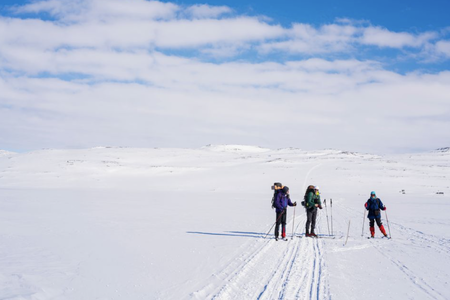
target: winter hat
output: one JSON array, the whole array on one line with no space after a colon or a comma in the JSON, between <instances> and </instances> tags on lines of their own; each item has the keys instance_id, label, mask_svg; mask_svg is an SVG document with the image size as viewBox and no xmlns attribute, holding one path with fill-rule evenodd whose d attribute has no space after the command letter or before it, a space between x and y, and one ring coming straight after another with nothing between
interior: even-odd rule
<instances>
[{"instance_id":1,"label":"winter hat","mask_svg":"<svg viewBox=\"0 0 450 300\"><path fill-rule=\"evenodd\" d=\"M317 190L319 190L319 186L317 186L313 187Z\"/></svg>"},{"instance_id":2,"label":"winter hat","mask_svg":"<svg viewBox=\"0 0 450 300\"><path fill-rule=\"evenodd\" d=\"M289 191L289 187L285 186L284 186L282 190L285 194L286 193Z\"/></svg>"},{"instance_id":3,"label":"winter hat","mask_svg":"<svg viewBox=\"0 0 450 300\"><path fill-rule=\"evenodd\" d=\"M375 191L373 191L372 190L371 195L376 195Z\"/></svg>"}]
</instances>

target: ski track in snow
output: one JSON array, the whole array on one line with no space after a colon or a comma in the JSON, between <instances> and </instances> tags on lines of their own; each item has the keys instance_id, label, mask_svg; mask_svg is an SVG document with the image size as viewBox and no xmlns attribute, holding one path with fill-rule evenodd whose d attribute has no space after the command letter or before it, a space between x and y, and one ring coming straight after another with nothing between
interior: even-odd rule
<instances>
[{"instance_id":1,"label":"ski track in snow","mask_svg":"<svg viewBox=\"0 0 450 300\"><path fill-rule=\"evenodd\" d=\"M218 274L213 276L220 279L223 283L216 288L210 284L191 295L195 298L211 299L331 299L329 292L328 283L324 270L325 266L323 255L323 241L319 239L307 238L297 235L292 239L288 235L288 241L274 241L272 234L270 239L260 240L253 242L248 251L232 263ZM296 231L305 224L305 216L296 217ZM292 224L292 220L286 225Z\"/></svg>"},{"instance_id":2,"label":"ski track in snow","mask_svg":"<svg viewBox=\"0 0 450 300\"><path fill-rule=\"evenodd\" d=\"M374 241L370 240L376 250L383 256L387 259L401 271L405 274L408 279L413 283L413 285L417 287L424 292L433 299L440 299L444 300L447 299L443 296L428 284L420 277L408 268L405 264L389 255L378 245Z\"/></svg>"},{"instance_id":3,"label":"ski track in snow","mask_svg":"<svg viewBox=\"0 0 450 300\"><path fill-rule=\"evenodd\" d=\"M386 259L402 272L411 283L421 291L433 299L445 300L446 298L429 284L419 275L408 268L406 264L390 255L380 245L377 240L369 239L369 240L378 253ZM399 224L390 222L390 225L394 228L396 232L402 232L401 236L407 236L410 243L419 245L428 244L433 244L432 248L438 252L446 254L450 254L450 250L448 246L448 240L446 239L438 238ZM358 212L356 209L346 207L342 206L347 213L353 215L353 220ZM395 242L395 237L389 241Z\"/></svg>"},{"instance_id":4,"label":"ski track in snow","mask_svg":"<svg viewBox=\"0 0 450 300\"><path fill-rule=\"evenodd\" d=\"M438 252L445 254L450 256L450 240L443 238L423 233L412 228L406 227L400 224L396 223L390 222L394 227L395 225L396 230L402 232L401 236L407 236L412 243L421 246L425 244L429 245L431 247Z\"/></svg>"}]
</instances>

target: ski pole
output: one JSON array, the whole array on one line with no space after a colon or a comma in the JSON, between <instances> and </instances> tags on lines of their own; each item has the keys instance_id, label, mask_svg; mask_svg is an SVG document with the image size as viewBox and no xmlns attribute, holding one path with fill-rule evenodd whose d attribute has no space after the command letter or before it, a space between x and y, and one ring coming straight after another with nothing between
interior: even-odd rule
<instances>
[{"instance_id":1,"label":"ski pole","mask_svg":"<svg viewBox=\"0 0 450 300\"><path fill-rule=\"evenodd\" d=\"M350 224L350 219L349 221L348 228L346 240L344 244L344 247L347 243L349 234Z\"/></svg>"},{"instance_id":2,"label":"ski pole","mask_svg":"<svg viewBox=\"0 0 450 300\"><path fill-rule=\"evenodd\" d=\"M366 213L366 209L364 210L363 221L362 232L361 236L363 236L364 232L364 228Z\"/></svg>"},{"instance_id":3,"label":"ski pole","mask_svg":"<svg viewBox=\"0 0 450 300\"><path fill-rule=\"evenodd\" d=\"M331 218L331 235L334 236L333 223L332 207L332 199L330 199L330 203L331 207L330 206Z\"/></svg>"},{"instance_id":4,"label":"ski pole","mask_svg":"<svg viewBox=\"0 0 450 300\"><path fill-rule=\"evenodd\" d=\"M278 218L277 218L276 222L272 225L270 229L267 233L264 238L265 239L275 225L279 220L284 213L284 209Z\"/></svg>"},{"instance_id":5,"label":"ski pole","mask_svg":"<svg viewBox=\"0 0 450 300\"><path fill-rule=\"evenodd\" d=\"M296 206L294 206L293 221L292 231L292 235L291 240L293 239L294 235L294 230L295 216L295 210Z\"/></svg>"},{"instance_id":6,"label":"ski pole","mask_svg":"<svg viewBox=\"0 0 450 300\"><path fill-rule=\"evenodd\" d=\"M326 210L327 223L328 233L329 237L331 235L330 233L330 229L328 215L327 210L326 199L324 199L324 203Z\"/></svg>"},{"instance_id":7,"label":"ski pole","mask_svg":"<svg viewBox=\"0 0 450 300\"><path fill-rule=\"evenodd\" d=\"M386 219L388 226L389 234L390 238L392 238L389 224L388 216L386 210L385 211Z\"/></svg>"}]
</instances>

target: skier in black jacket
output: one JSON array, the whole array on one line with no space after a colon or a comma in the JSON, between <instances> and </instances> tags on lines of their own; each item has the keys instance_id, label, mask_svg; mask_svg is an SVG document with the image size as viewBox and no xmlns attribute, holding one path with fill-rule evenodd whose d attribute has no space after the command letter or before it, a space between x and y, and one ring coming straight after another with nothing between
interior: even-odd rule
<instances>
[{"instance_id":1,"label":"skier in black jacket","mask_svg":"<svg viewBox=\"0 0 450 300\"><path fill-rule=\"evenodd\" d=\"M370 197L365 204L365 207L368 211L368 217L370 221L369 226L370 224L370 227L371 237L374 238L375 232L374 224L376 220L376 222L380 230L386 238L388 236L387 235L384 227L381 221L381 214L380 210L386 210L386 208L383 204L379 198L377 198L376 194L373 190Z\"/></svg>"}]
</instances>

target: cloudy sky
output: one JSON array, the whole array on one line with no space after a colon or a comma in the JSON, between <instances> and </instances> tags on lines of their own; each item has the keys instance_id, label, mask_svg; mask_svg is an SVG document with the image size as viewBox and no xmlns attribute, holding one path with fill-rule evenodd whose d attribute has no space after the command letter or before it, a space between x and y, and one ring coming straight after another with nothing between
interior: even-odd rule
<instances>
[{"instance_id":1,"label":"cloudy sky","mask_svg":"<svg viewBox=\"0 0 450 300\"><path fill-rule=\"evenodd\" d=\"M376 153L417 152L450 145L450 3L446 1L374 1L370 4L359 1L237 1L213 1L77 0L3 1L0 5L0 150L27 151L44 148L83 148L99 146L158 147L200 147L207 144L247 144L273 148L296 147L308 150L328 148Z\"/></svg>"}]
</instances>

